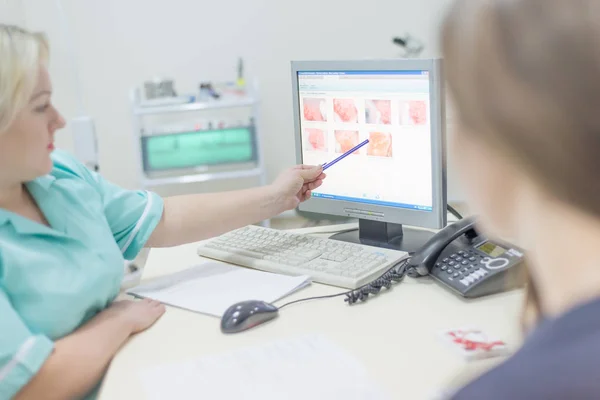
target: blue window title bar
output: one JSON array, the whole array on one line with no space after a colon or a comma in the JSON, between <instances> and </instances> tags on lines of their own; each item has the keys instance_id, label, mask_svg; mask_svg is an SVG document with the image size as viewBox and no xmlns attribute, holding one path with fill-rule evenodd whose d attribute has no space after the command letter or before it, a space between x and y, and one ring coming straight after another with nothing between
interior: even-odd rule
<instances>
[{"instance_id":1,"label":"blue window title bar","mask_svg":"<svg viewBox=\"0 0 600 400\"><path fill-rule=\"evenodd\" d=\"M399 208L412 209L422 211L426 211L430 212L434 209L430 206L424 206L407 204L390 202L360 198L341 196L334 195L321 193L313 193L311 197L336 200L374 205L393 207Z\"/></svg>"},{"instance_id":2,"label":"blue window title bar","mask_svg":"<svg viewBox=\"0 0 600 400\"><path fill-rule=\"evenodd\" d=\"M395 70L387 70L365 71L361 70L361 71L356 70L354 71L298 71L298 76L305 76L330 75L334 76L347 75L428 75L430 71L418 70L405 70L401 71Z\"/></svg>"}]
</instances>

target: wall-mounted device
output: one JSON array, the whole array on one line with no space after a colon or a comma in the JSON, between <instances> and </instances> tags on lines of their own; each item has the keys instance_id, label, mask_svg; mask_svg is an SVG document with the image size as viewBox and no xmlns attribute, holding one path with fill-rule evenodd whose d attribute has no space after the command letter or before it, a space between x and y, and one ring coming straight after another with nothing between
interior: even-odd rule
<instances>
[{"instance_id":1,"label":"wall-mounted device","mask_svg":"<svg viewBox=\"0 0 600 400\"><path fill-rule=\"evenodd\" d=\"M418 58L424 50L424 44L418 39L407 33L402 36L392 38L393 43L400 46L403 50L402 58Z\"/></svg>"}]
</instances>

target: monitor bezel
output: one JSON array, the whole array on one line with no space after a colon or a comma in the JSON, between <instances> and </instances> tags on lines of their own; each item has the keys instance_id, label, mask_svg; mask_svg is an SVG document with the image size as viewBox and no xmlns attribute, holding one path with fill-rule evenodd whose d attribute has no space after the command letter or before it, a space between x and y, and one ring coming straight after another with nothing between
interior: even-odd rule
<instances>
[{"instance_id":1,"label":"monitor bezel","mask_svg":"<svg viewBox=\"0 0 600 400\"><path fill-rule=\"evenodd\" d=\"M298 81L298 71L386 71L408 71L421 70L429 72L430 86L431 148L432 168L432 211L428 211L370 204L366 204L348 201L317 198L313 198L303 203L299 207L300 211L330 215L353 217L425 228L438 229L446 227L447 205L446 150L445 94L442 70L442 60L438 58L432 59L399 59L377 60L299 61L291 61L296 158L298 164L303 164L302 147L302 137L300 127L301 116ZM357 214L351 210L382 214L382 216L375 214Z\"/></svg>"}]
</instances>

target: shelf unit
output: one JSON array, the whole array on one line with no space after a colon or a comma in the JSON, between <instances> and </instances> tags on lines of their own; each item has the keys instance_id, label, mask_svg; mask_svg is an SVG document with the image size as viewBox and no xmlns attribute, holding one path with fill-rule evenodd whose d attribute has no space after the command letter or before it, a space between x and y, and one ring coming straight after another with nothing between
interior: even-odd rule
<instances>
[{"instance_id":1,"label":"shelf unit","mask_svg":"<svg viewBox=\"0 0 600 400\"><path fill-rule=\"evenodd\" d=\"M256 177L261 185L265 185L267 181L259 120L259 102L257 96L250 96L237 99L212 100L207 102L201 102L151 106L142 106L139 88L131 91L131 110L132 114L136 155L137 172L142 186L147 189L171 185L181 185L214 181ZM161 176L149 176L144 169L142 142L144 136L152 136L144 131L144 117L172 114L207 113L217 110L235 109L236 108L248 108L254 127L254 137L256 149L256 162L250 165L247 163L242 165L230 164L223 165L228 169L223 171L215 171L206 166L201 166L194 168L188 168L185 173L165 177ZM262 225L269 226L269 221L263 221Z\"/></svg>"}]
</instances>

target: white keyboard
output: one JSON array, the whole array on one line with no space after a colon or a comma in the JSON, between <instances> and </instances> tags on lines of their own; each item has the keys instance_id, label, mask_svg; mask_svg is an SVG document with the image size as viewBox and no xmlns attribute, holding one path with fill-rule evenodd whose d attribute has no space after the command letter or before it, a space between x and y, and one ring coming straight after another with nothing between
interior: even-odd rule
<instances>
[{"instance_id":1,"label":"white keyboard","mask_svg":"<svg viewBox=\"0 0 600 400\"><path fill-rule=\"evenodd\" d=\"M406 252L379 248L314 237L254 226L248 226L202 243L197 251L200 256L269 272L291 275L308 275L316 282L351 289L355 289L375 279L405 256Z\"/></svg>"}]
</instances>

